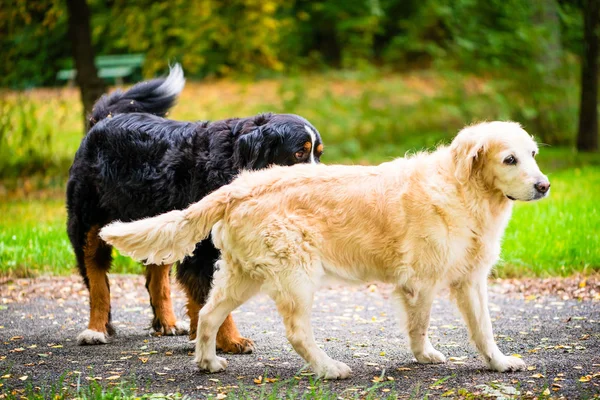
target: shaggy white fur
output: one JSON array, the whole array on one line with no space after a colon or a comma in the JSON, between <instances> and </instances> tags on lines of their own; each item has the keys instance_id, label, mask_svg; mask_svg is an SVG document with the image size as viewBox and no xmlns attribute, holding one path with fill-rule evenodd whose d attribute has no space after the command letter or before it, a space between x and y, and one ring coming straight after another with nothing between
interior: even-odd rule
<instances>
[{"instance_id":1,"label":"shaggy white fur","mask_svg":"<svg viewBox=\"0 0 600 400\"><path fill-rule=\"evenodd\" d=\"M433 299L440 288L448 286L468 326L472 340L490 368L499 371L524 369L525 363L518 358L505 356L495 344L487 303L487 275L499 257L501 238L511 215L513 199L527 201L541 198L549 194L549 183L533 159L539 149L533 139L515 122L491 122L470 126L462 130L449 146L375 166L345 166L299 165L292 167L275 167L259 172L245 172L232 183L223 187L187 209L132 223L113 223L102 230L101 237L125 253L152 263L171 262L182 258L193 250L195 243L207 236L211 228L215 244L222 252L208 301L200 313L197 338L196 361L200 368L213 372L225 369L227 360L215 355L215 340L218 328L229 313L261 290L273 298L283 319L288 339L294 348L311 366L318 375L331 379L346 379L351 372L348 366L332 359L315 343L310 321L313 296L321 281L331 277L354 282L381 281L395 285L394 297L402 326L407 332L414 356L421 363L445 362L445 357L433 347L427 336Z\"/></svg>"}]
</instances>

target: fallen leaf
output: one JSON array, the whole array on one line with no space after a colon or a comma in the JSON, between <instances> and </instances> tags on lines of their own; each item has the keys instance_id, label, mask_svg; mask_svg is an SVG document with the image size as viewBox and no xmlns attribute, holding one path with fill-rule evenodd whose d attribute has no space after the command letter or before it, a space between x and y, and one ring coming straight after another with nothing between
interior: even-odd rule
<instances>
[{"instance_id":1,"label":"fallen leaf","mask_svg":"<svg viewBox=\"0 0 600 400\"><path fill-rule=\"evenodd\" d=\"M543 374L539 373L533 375L530 377L540 379L546 377Z\"/></svg>"},{"instance_id":2,"label":"fallen leaf","mask_svg":"<svg viewBox=\"0 0 600 400\"><path fill-rule=\"evenodd\" d=\"M121 378L121 376L119 375L113 375L106 378L108 380L116 380Z\"/></svg>"},{"instance_id":3,"label":"fallen leaf","mask_svg":"<svg viewBox=\"0 0 600 400\"><path fill-rule=\"evenodd\" d=\"M26 375L24 376L22 376L18 378L19 380L23 381L27 380L28 376Z\"/></svg>"},{"instance_id":4,"label":"fallen leaf","mask_svg":"<svg viewBox=\"0 0 600 400\"><path fill-rule=\"evenodd\" d=\"M590 375L585 375L587 376L583 376L579 378L579 382L589 382L592 378L592 376Z\"/></svg>"},{"instance_id":5,"label":"fallen leaf","mask_svg":"<svg viewBox=\"0 0 600 400\"><path fill-rule=\"evenodd\" d=\"M546 388L542 393L543 395L547 396L551 393L550 392L549 388Z\"/></svg>"},{"instance_id":6,"label":"fallen leaf","mask_svg":"<svg viewBox=\"0 0 600 400\"><path fill-rule=\"evenodd\" d=\"M262 384L263 378L261 374L258 378L253 379L253 382L258 385L258 384Z\"/></svg>"},{"instance_id":7,"label":"fallen leaf","mask_svg":"<svg viewBox=\"0 0 600 400\"><path fill-rule=\"evenodd\" d=\"M138 357L141 362L145 364L150 359L147 357Z\"/></svg>"}]
</instances>

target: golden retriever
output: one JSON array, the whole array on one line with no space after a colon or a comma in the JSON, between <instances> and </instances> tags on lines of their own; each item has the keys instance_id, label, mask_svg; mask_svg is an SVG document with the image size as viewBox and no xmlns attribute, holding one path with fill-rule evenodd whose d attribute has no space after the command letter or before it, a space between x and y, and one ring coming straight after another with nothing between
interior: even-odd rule
<instances>
[{"instance_id":1,"label":"golden retriever","mask_svg":"<svg viewBox=\"0 0 600 400\"><path fill-rule=\"evenodd\" d=\"M99 236L126 254L151 264L172 263L192 253L195 244L211 232L215 245L222 253L207 304L200 310L195 360L200 369L215 372L226 369L227 361L215 354L215 340L218 328L229 313L260 291L267 293L275 302L284 322L288 340L318 375L328 379L345 379L352 373L348 366L329 357L315 342L310 322L310 316L314 293L325 278L335 278L353 282L379 281L394 285L394 297L415 358L422 363L445 362L445 356L433 347L427 336L433 299L440 288L448 286L468 326L472 340L490 368L497 371L522 370L526 365L521 359L503 354L495 343L487 303L487 276L499 257L501 238L511 215L514 200L535 201L548 195L550 184L538 167L535 158L538 148L533 138L515 122L489 122L466 127L455 137L450 146L443 146L431 153L421 153L376 166L306 165L275 167L260 172L244 172L232 183L219 189L183 211L173 211L159 216L130 223L114 223L103 228Z\"/></svg>"}]
</instances>

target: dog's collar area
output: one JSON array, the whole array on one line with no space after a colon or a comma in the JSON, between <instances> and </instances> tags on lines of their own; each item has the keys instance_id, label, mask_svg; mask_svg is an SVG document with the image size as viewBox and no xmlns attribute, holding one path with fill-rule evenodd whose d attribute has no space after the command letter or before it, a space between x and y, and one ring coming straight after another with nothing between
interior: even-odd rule
<instances>
[{"instance_id":1,"label":"dog's collar area","mask_svg":"<svg viewBox=\"0 0 600 400\"><path fill-rule=\"evenodd\" d=\"M516 198L512 197L513 196L506 195L507 198L511 200L516 201Z\"/></svg>"}]
</instances>

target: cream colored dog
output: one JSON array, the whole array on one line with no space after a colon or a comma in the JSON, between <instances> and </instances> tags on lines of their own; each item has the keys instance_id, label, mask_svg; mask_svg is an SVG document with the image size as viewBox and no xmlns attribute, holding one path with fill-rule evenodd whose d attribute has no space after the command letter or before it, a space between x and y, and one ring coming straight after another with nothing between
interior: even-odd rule
<instances>
[{"instance_id":1,"label":"cream colored dog","mask_svg":"<svg viewBox=\"0 0 600 400\"><path fill-rule=\"evenodd\" d=\"M446 361L444 355L432 347L427 335L432 303L439 288L449 287L468 326L472 340L490 368L497 371L521 370L526 366L521 359L504 355L495 344L487 302L487 275L499 257L501 238L511 215L513 200L537 200L549 194L549 181L539 170L534 158L538 150L536 143L518 124L509 122L490 122L467 127L458 134L450 146L375 166L301 165L243 173L232 183L223 187L186 209L131 223L114 223L101 230L101 237L124 253L152 264L172 263L192 253L197 242L207 237L212 228L213 240L222 253L208 302L200 312L195 360L201 369L216 373L226 368L227 361L215 354L215 340L218 328L229 313L260 291L272 296L284 321L287 337L294 348L311 366L318 375L331 379L345 379L352 373L348 366L332 359L316 345L310 322L313 295L324 278L330 277L355 282L381 281L395 286L394 292L402 323L408 334L412 353L420 363L438 363Z\"/></svg>"}]
</instances>

